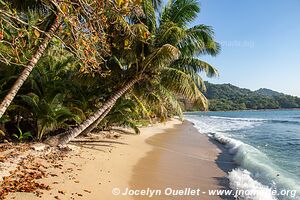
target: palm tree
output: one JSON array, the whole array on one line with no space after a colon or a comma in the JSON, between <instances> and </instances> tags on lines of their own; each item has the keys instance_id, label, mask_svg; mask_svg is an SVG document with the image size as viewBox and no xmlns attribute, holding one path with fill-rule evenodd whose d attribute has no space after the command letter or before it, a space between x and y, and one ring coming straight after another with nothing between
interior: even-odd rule
<instances>
[{"instance_id":1,"label":"palm tree","mask_svg":"<svg viewBox=\"0 0 300 200\"><path fill-rule=\"evenodd\" d=\"M1 118L13 100L19 90L35 67L37 63L43 55L49 44L51 39L55 37L54 45L61 46L74 54L81 62L82 68L79 70L102 72L101 68L104 62L102 55L107 55L110 47L106 44L106 34L102 32L103 28L106 24L106 19L103 17L104 9L111 6L112 2L108 0L104 1L91 1L85 2L73 0L62 1L52 0L45 0L39 1L31 0L24 2L19 0L8 1L0 1L0 14L2 23L2 18L15 26L8 27L14 30L15 34L19 36L18 25L22 25L24 32L28 32L33 29L33 38L37 37L43 41L35 40L39 44L34 46L35 52L21 64L25 65L23 70L7 93L0 105L0 118ZM42 16L33 24L28 20L35 9L37 10L41 9ZM23 52L21 48L13 48L14 52ZM51 24L46 27L41 27L40 24ZM29 11L28 17L24 17L24 13ZM3 57L0 51L0 62ZM17 12L11 8L18 8ZM106 9L105 12L110 12L110 9ZM94 61L98 58L98 62ZM1 51L3 46L0 46ZM16 22L14 24L9 22ZM59 31L56 30L60 27Z\"/></svg>"},{"instance_id":2,"label":"palm tree","mask_svg":"<svg viewBox=\"0 0 300 200\"><path fill-rule=\"evenodd\" d=\"M61 130L66 130L69 126L76 125L76 123L80 123L84 118L76 112L75 108L70 101L72 98L73 91L69 89L74 85L71 79L78 74L78 71L74 65L77 61L74 56L56 48L50 48L46 55L48 55L43 57L20 90L14 101L9 108L6 115L10 119L9 124L19 126L23 129L31 131L38 140L41 140L45 134L51 133ZM10 73L11 66L7 66L2 69L8 76ZM13 119L19 119L17 121ZM9 130L10 133L13 130Z\"/></svg>"},{"instance_id":3,"label":"palm tree","mask_svg":"<svg viewBox=\"0 0 300 200\"><path fill-rule=\"evenodd\" d=\"M121 34L111 33L112 36L111 40L118 48L113 49L113 56L108 64L116 77L122 80L125 77L131 77L109 98L104 103L97 111L81 124L77 127L53 138L47 139L47 143L53 145L65 144L77 136L86 129L98 119L103 117L106 111L113 106L120 97L131 89L137 83L158 79L158 81L161 85L160 92L166 96L169 94L180 94L204 107L207 107L206 100L199 88L204 89L204 85L202 80L198 73L204 71L210 76L216 75L217 71L214 67L200 60L196 56L203 54L217 55L220 46L213 40L213 32L210 27L199 25L188 29L188 24L194 20L200 10L198 2L194 0L172 0L163 10L159 20L159 26L156 25L155 12L151 1L144 1L144 13L152 13L147 15L132 15L131 23L118 23L123 27L119 27Z\"/></svg>"},{"instance_id":4,"label":"palm tree","mask_svg":"<svg viewBox=\"0 0 300 200\"><path fill-rule=\"evenodd\" d=\"M42 139L45 133L55 130L58 128L65 128L69 126L66 122L70 120L78 120L76 115L72 114L68 108L62 105L63 99L65 98L63 94L59 93L54 96L53 98L49 99L42 99L36 93L31 93L26 95L20 95L23 103L23 107L28 109L29 111L33 113L32 117L36 124L36 129L37 139L40 140Z\"/></svg>"},{"instance_id":5,"label":"palm tree","mask_svg":"<svg viewBox=\"0 0 300 200\"><path fill-rule=\"evenodd\" d=\"M58 14L52 12L46 20L50 20L50 24L51 24L47 30L45 30L45 32L43 40L34 53L23 70L10 89L7 94L2 101L0 105L0 118L1 118L13 100L19 90L24 83L27 79L33 69L34 68L46 49L54 34L60 25L61 21L61 17L59 13L56 17L55 14ZM23 2L17 1L13 1L13 6L15 6L20 9L24 8ZM8 18L13 17L11 16L6 14L6 10L1 10L1 14ZM29 9L29 7L34 7L37 5L35 5L30 4L29 6L27 1L26 4L25 8ZM53 4L54 8L50 9L49 7L49 10L57 11L56 4ZM41 5L42 4L38 3L37 8L38 9ZM36 2L37 1L31 2L33 1L29 2L35 4Z\"/></svg>"}]
</instances>

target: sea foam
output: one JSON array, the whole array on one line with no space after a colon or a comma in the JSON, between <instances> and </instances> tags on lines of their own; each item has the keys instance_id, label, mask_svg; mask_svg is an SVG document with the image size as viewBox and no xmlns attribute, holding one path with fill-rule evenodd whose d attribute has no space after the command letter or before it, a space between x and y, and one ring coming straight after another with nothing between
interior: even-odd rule
<instances>
[{"instance_id":1,"label":"sea foam","mask_svg":"<svg viewBox=\"0 0 300 200\"><path fill-rule=\"evenodd\" d=\"M262 152L258 149L239 140L230 137L225 131L230 132L230 131L248 128L252 128L267 120L262 119L242 118L233 118L214 116L205 116L201 117L193 115L187 115L185 118L194 123L194 125L200 132L206 134L213 139L224 145L233 156L234 160L239 167L229 172L228 177L230 181L230 187L235 190L244 190L259 191L255 194L249 195L239 195L239 199L254 200L265 200L282 199L271 195L271 190L278 190L287 189L300 191L300 188L294 179L285 174L285 172L272 163L272 161ZM283 199L289 199L287 197Z\"/></svg>"},{"instance_id":2,"label":"sea foam","mask_svg":"<svg viewBox=\"0 0 300 200\"><path fill-rule=\"evenodd\" d=\"M234 189L237 193L239 198L241 198L247 200L274 200L277 198L273 197L273 196L269 187L263 185L257 181L253 179L250 175L251 174L249 171L240 169L236 169L229 172L228 177L230 181L230 188Z\"/></svg>"}]
</instances>

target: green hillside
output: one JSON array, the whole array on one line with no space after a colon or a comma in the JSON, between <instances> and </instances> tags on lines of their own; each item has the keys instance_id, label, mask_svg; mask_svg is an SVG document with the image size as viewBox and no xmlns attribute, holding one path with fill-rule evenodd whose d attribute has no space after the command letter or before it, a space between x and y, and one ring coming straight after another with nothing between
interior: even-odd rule
<instances>
[{"instance_id":1,"label":"green hillside","mask_svg":"<svg viewBox=\"0 0 300 200\"><path fill-rule=\"evenodd\" d=\"M234 110L260 109L276 109L285 108L283 109L292 108L300 108L300 98L289 95L286 95L266 88L262 88L256 91L252 91L248 89L240 88L236 86L229 84L213 84L205 82L207 89L205 93L206 97L208 98L210 103L208 108L213 111Z\"/></svg>"}]
</instances>

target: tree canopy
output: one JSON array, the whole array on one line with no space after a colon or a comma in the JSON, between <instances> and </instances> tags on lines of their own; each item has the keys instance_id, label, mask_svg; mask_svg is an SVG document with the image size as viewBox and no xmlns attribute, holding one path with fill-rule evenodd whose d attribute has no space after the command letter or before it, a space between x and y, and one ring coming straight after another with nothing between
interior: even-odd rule
<instances>
[{"instance_id":1,"label":"tree canopy","mask_svg":"<svg viewBox=\"0 0 300 200\"><path fill-rule=\"evenodd\" d=\"M157 121L164 121L175 115L182 116L182 109L177 97L179 96L189 100L198 109L208 109L207 99L204 94L205 85L199 73L203 72L209 77L218 76L218 71L208 63L200 59L202 55L216 56L220 50L220 46L214 39L214 33L212 27L202 24L191 25L200 11L200 5L198 1L192 0L172 0L164 6L160 0L114 0L96 1L92 0L64 1L53 0L27 1L25 5L20 1L6 1L2 0L0 10L0 86L1 90L0 97L3 101L0 107L2 115L0 125L2 139L12 139L12 134L20 134L20 130L32 135L29 140L41 140L54 138L58 139L58 143L66 143L80 134L91 131L95 128L106 129L115 125L130 127L138 133L138 126Z\"/></svg>"}]
</instances>

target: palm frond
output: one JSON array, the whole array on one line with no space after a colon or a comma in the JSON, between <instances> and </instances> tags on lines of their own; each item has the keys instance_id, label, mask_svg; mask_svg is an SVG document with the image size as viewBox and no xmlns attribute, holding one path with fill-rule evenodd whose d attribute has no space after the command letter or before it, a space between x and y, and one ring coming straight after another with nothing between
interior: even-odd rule
<instances>
[{"instance_id":1,"label":"palm frond","mask_svg":"<svg viewBox=\"0 0 300 200\"><path fill-rule=\"evenodd\" d=\"M155 50L155 51L145 58L144 67L145 68L151 67L152 68L161 68L165 66L167 66L174 61L179 58L180 54L180 52L178 48L169 44L166 44L161 47Z\"/></svg>"},{"instance_id":2,"label":"palm frond","mask_svg":"<svg viewBox=\"0 0 300 200\"><path fill-rule=\"evenodd\" d=\"M158 84L158 90L162 97L163 95L164 99L164 104L166 104L166 106L170 105L171 107L171 109L168 109L169 114L173 114L171 113L173 112L178 115L182 120L183 116L183 113L180 105L177 98L172 91L171 91L164 87L160 84Z\"/></svg>"},{"instance_id":3,"label":"palm frond","mask_svg":"<svg viewBox=\"0 0 300 200\"><path fill-rule=\"evenodd\" d=\"M214 40L214 33L211 27L203 25L198 25L186 30L184 38L179 42L178 47L182 52L184 54L187 56L196 56L201 54L205 54L214 56L218 54L220 51L220 45L216 42Z\"/></svg>"},{"instance_id":4,"label":"palm frond","mask_svg":"<svg viewBox=\"0 0 300 200\"><path fill-rule=\"evenodd\" d=\"M151 2L154 9L157 10L159 9L162 3L162 0L147 0Z\"/></svg>"},{"instance_id":5,"label":"palm frond","mask_svg":"<svg viewBox=\"0 0 300 200\"><path fill-rule=\"evenodd\" d=\"M137 103L137 104L142 110L146 115L151 122L150 113L146 107L146 106L142 101L139 97L138 99L138 96L133 93L131 93L131 94Z\"/></svg>"},{"instance_id":6,"label":"palm frond","mask_svg":"<svg viewBox=\"0 0 300 200\"><path fill-rule=\"evenodd\" d=\"M169 22L165 22L159 26L156 37L158 45L165 44L171 44L175 46L184 38L185 34L185 29L182 28L177 25L176 23L168 21Z\"/></svg>"},{"instance_id":7,"label":"palm frond","mask_svg":"<svg viewBox=\"0 0 300 200\"><path fill-rule=\"evenodd\" d=\"M203 54L211 55L213 56L217 55L220 51L220 45L216 42L214 40L214 33L211 27L209 26L201 25L197 25L191 28L190 28L185 31L185 36L182 40L178 45L178 47L183 53L184 54L188 56L193 56Z\"/></svg>"},{"instance_id":8,"label":"palm frond","mask_svg":"<svg viewBox=\"0 0 300 200\"><path fill-rule=\"evenodd\" d=\"M162 71L161 78L161 84L166 88L171 91L175 93L183 96L191 101L196 103L206 109L207 109L207 101L206 99L197 86L192 78L187 74L182 71L179 70L174 68L166 68Z\"/></svg>"},{"instance_id":9,"label":"palm frond","mask_svg":"<svg viewBox=\"0 0 300 200\"><path fill-rule=\"evenodd\" d=\"M161 4L160 0L146 0L144 1L143 2L143 8L145 15L146 19L146 23L148 28L151 33L155 33L154 32L156 29L156 16L155 9L158 8L158 4Z\"/></svg>"},{"instance_id":10,"label":"palm frond","mask_svg":"<svg viewBox=\"0 0 300 200\"><path fill-rule=\"evenodd\" d=\"M23 102L24 100L25 104L27 104L33 111L34 112L38 113L41 112L41 111L38 104L39 100L39 97L37 95L33 94L32 95L28 96L30 95L20 95L20 96Z\"/></svg>"},{"instance_id":11,"label":"palm frond","mask_svg":"<svg viewBox=\"0 0 300 200\"><path fill-rule=\"evenodd\" d=\"M196 17L200 10L199 2L195 0L170 0L166 7L164 8L162 13L161 16L161 23L169 21L171 21L177 24L181 27L187 27L188 23L192 22Z\"/></svg>"},{"instance_id":12,"label":"palm frond","mask_svg":"<svg viewBox=\"0 0 300 200\"><path fill-rule=\"evenodd\" d=\"M171 67L174 68L182 70L187 73L192 71L192 72L196 73L205 72L205 74L209 77L219 76L219 73L217 69L211 65L206 62L196 58L188 57L181 57L181 58L177 60L173 63Z\"/></svg>"},{"instance_id":13,"label":"palm frond","mask_svg":"<svg viewBox=\"0 0 300 200\"><path fill-rule=\"evenodd\" d=\"M146 40L148 35L150 35L149 31L147 26L141 23L137 24L130 25L130 30L132 31L128 32L133 34L130 34L131 41L132 40L139 40L141 41Z\"/></svg>"}]
</instances>

